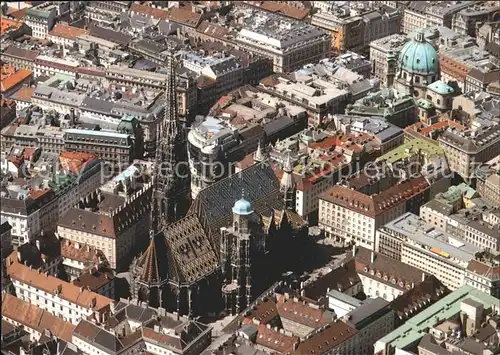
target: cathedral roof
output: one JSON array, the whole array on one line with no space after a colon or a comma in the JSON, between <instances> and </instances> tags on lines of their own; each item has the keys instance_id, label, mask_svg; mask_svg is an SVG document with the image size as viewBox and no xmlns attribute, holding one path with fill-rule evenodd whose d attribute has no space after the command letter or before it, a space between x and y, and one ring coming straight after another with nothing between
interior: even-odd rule
<instances>
[{"instance_id":1,"label":"cathedral roof","mask_svg":"<svg viewBox=\"0 0 500 355\"><path fill-rule=\"evenodd\" d=\"M241 191L245 191L245 199L251 203L255 212L260 215L271 216L274 209L283 209L284 203L280 195L280 184L270 164L266 162L262 162L253 165L239 172L219 181L212 185L200 191L191 207L190 212L198 215L205 228L208 228L216 239L213 241L214 245L218 245L218 236L221 228L232 224L232 209L234 202L241 197Z\"/></svg>"},{"instance_id":2,"label":"cathedral roof","mask_svg":"<svg viewBox=\"0 0 500 355\"><path fill-rule=\"evenodd\" d=\"M138 270L136 276L138 281L149 285L161 284L167 281L168 277L168 270L167 259L164 257L168 251L163 233L158 233L152 238L148 247L144 253L139 258L135 264Z\"/></svg>"},{"instance_id":3,"label":"cathedral roof","mask_svg":"<svg viewBox=\"0 0 500 355\"><path fill-rule=\"evenodd\" d=\"M210 239L196 215L192 214L184 218L167 226L164 232L168 249L165 255L167 256L169 270L170 280L179 284L191 284L216 271L218 264L218 259L210 242Z\"/></svg>"}]
</instances>

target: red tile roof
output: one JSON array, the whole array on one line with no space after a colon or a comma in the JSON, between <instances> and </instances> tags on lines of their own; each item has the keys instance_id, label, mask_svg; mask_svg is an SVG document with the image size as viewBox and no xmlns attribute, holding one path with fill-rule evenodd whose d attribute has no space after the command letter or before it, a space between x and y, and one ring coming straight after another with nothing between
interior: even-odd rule
<instances>
[{"instance_id":1,"label":"red tile roof","mask_svg":"<svg viewBox=\"0 0 500 355\"><path fill-rule=\"evenodd\" d=\"M12 99L17 100L29 102L31 102L31 99L35 88L29 87L22 87L18 90L12 95L11 96Z\"/></svg>"},{"instance_id":2,"label":"red tile roof","mask_svg":"<svg viewBox=\"0 0 500 355\"><path fill-rule=\"evenodd\" d=\"M209 36L221 39L221 38L225 38L229 33L228 29L218 25L214 24L211 23L207 21L203 21L197 28L197 32L202 33Z\"/></svg>"},{"instance_id":3,"label":"red tile roof","mask_svg":"<svg viewBox=\"0 0 500 355\"><path fill-rule=\"evenodd\" d=\"M357 334L357 330L351 327L347 324L339 320L329 323L326 328L300 343L297 348L292 354L302 355L305 354L319 354L330 353L328 351L336 348L344 342Z\"/></svg>"},{"instance_id":4,"label":"red tile roof","mask_svg":"<svg viewBox=\"0 0 500 355\"><path fill-rule=\"evenodd\" d=\"M417 177L404 182L397 184L377 195L369 196L350 188L343 186L335 186L330 189L319 196L321 199L371 217L378 215L400 203L404 203L411 198L419 194L428 189L430 185L424 177Z\"/></svg>"},{"instance_id":5,"label":"red tile roof","mask_svg":"<svg viewBox=\"0 0 500 355\"><path fill-rule=\"evenodd\" d=\"M180 23L187 26L196 28L199 24L201 19L201 15L188 9L182 8L172 8L169 15L169 20Z\"/></svg>"},{"instance_id":6,"label":"red tile roof","mask_svg":"<svg viewBox=\"0 0 500 355\"><path fill-rule=\"evenodd\" d=\"M88 35L90 31L83 29L67 25L60 24L56 24L53 28L49 33L49 35L74 40L79 36L84 35Z\"/></svg>"},{"instance_id":7,"label":"red tile roof","mask_svg":"<svg viewBox=\"0 0 500 355\"><path fill-rule=\"evenodd\" d=\"M27 7L19 10L18 10L14 8L10 8L15 11L12 12L10 12L9 11L8 16L20 20L24 19L29 8Z\"/></svg>"},{"instance_id":8,"label":"red tile roof","mask_svg":"<svg viewBox=\"0 0 500 355\"><path fill-rule=\"evenodd\" d=\"M13 66L8 65L4 65L1 69L0 80L0 92L3 93L25 81L28 78L32 76L32 71L24 69L15 70Z\"/></svg>"},{"instance_id":9,"label":"red tile roof","mask_svg":"<svg viewBox=\"0 0 500 355\"><path fill-rule=\"evenodd\" d=\"M109 307L113 300L96 293L86 290L82 290L78 287L55 277L41 273L37 270L31 269L27 266L20 264L17 259L16 250L8 257L7 264L7 272L12 280L16 280L33 287L54 295L57 290L59 292L58 297L80 306L86 309L92 309L96 311L102 310Z\"/></svg>"},{"instance_id":10,"label":"red tile roof","mask_svg":"<svg viewBox=\"0 0 500 355\"><path fill-rule=\"evenodd\" d=\"M35 330L42 334L45 330L49 330L55 336L67 342L72 342L72 336L75 326L70 323L65 321L38 307L9 294L2 294L2 317L10 319L27 327Z\"/></svg>"},{"instance_id":11,"label":"red tile roof","mask_svg":"<svg viewBox=\"0 0 500 355\"><path fill-rule=\"evenodd\" d=\"M296 301L291 298L287 299L278 299L277 309L280 316L282 318L288 319L295 322L314 329L317 329L329 323L332 320L324 316L324 311L318 308L313 308L308 304L303 301Z\"/></svg>"},{"instance_id":12,"label":"red tile roof","mask_svg":"<svg viewBox=\"0 0 500 355\"><path fill-rule=\"evenodd\" d=\"M149 6L135 3L133 3L130 8L130 12L136 13L156 19L161 20L167 20L169 16L168 17L168 12L162 9L153 8Z\"/></svg>"},{"instance_id":13,"label":"red tile roof","mask_svg":"<svg viewBox=\"0 0 500 355\"><path fill-rule=\"evenodd\" d=\"M9 19L3 16L0 16L0 33L6 33L11 30L16 30L20 28L23 24L23 22L16 20Z\"/></svg>"},{"instance_id":14,"label":"red tile roof","mask_svg":"<svg viewBox=\"0 0 500 355\"><path fill-rule=\"evenodd\" d=\"M65 152L60 152L59 159L62 167L66 170L66 169L74 173L78 173L83 166L88 162L96 158L94 155L86 153L80 152Z\"/></svg>"},{"instance_id":15,"label":"red tile roof","mask_svg":"<svg viewBox=\"0 0 500 355\"><path fill-rule=\"evenodd\" d=\"M256 339L256 344L267 348L273 350L273 353L282 354L286 353L293 350L293 345L299 341L299 338L295 336L289 336L281 333L271 328L269 328L265 325L259 325L258 329L258 333Z\"/></svg>"},{"instance_id":16,"label":"red tile roof","mask_svg":"<svg viewBox=\"0 0 500 355\"><path fill-rule=\"evenodd\" d=\"M304 19L308 14L310 9L296 7L292 5L284 3L273 1L264 1L260 7L265 10L276 13L279 13L285 16L300 20Z\"/></svg>"}]
</instances>

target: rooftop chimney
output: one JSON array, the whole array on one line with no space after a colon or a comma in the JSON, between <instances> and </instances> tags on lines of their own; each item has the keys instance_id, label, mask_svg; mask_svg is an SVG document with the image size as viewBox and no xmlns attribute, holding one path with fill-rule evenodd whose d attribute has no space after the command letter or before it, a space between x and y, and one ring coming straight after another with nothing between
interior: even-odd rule
<instances>
[{"instance_id":1,"label":"rooftop chimney","mask_svg":"<svg viewBox=\"0 0 500 355\"><path fill-rule=\"evenodd\" d=\"M369 261L373 264L375 260L375 254L373 250L371 252L371 261Z\"/></svg>"},{"instance_id":2,"label":"rooftop chimney","mask_svg":"<svg viewBox=\"0 0 500 355\"><path fill-rule=\"evenodd\" d=\"M423 271L422 274L422 282L425 281L426 275Z\"/></svg>"},{"instance_id":3,"label":"rooftop chimney","mask_svg":"<svg viewBox=\"0 0 500 355\"><path fill-rule=\"evenodd\" d=\"M355 257L356 255L356 250L357 252L356 248L356 245L353 245L352 256Z\"/></svg>"}]
</instances>

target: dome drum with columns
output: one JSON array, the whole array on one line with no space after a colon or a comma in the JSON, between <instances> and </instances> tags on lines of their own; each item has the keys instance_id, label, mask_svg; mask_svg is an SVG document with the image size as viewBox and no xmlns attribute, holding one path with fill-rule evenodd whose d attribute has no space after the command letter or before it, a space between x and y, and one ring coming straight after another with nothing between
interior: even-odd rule
<instances>
[{"instance_id":1,"label":"dome drum with columns","mask_svg":"<svg viewBox=\"0 0 500 355\"><path fill-rule=\"evenodd\" d=\"M396 83L396 89L400 91L415 97L417 99L426 98L427 86L440 79L440 69L439 56L433 45L425 40L424 34L424 30L419 30L413 40L406 43L400 52L398 59L398 71Z\"/></svg>"}]
</instances>

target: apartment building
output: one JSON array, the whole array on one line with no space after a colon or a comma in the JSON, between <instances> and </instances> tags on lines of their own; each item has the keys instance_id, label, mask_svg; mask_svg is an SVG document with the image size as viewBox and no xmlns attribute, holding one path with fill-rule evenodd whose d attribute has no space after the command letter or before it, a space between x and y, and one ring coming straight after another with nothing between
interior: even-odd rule
<instances>
[{"instance_id":1,"label":"apartment building","mask_svg":"<svg viewBox=\"0 0 500 355\"><path fill-rule=\"evenodd\" d=\"M493 206L500 205L500 176L498 172L491 171L481 176L476 170L477 184L477 190L479 194Z\"/></svg>"},{"instance_id":2,"label":"apartment building","mask_svg":"<svg viewBox=\"0 0 500 355\"><path fill-rule=\"evenodd\" d=\"M359 354L372 354L374 349L373 345L378 339L394 330L395 316L395 311L391 309L390 303L379 296L378 298L370 298L364 301L360 306L346 314L343 318L346 322L358 331L358 335L360 339L360 345Z\"/></svg>"},{"instance_id":3,"label":"apartment building","mask_svg":"<svg viewBox=\"0 0 500 355\"><path fill-rule=\"evenodd\" d=\"M59 237L72 242L90 246L102 251L112 269L118 269L128 266L127 262L131 256L131 252L137 248L145 247L144 243L146 242L149 228L149 206L151 195L152 182L145 180L136 180L137 167L131 166L108 182L100 188L81 200L78 206L71 208L58 223L57 230Z\"/></svg>"},{"instance_id":4,"label":"apartment building","mask_svg":"<svg viewBox=\"0 0 500 355\"><path fill-rule=\"evenodd\" d=\"M353 246L352 256L347 257L355 260L356 266L356 272L361 282L363 291L368 297L375 298L380 297L386 301L392 301L412 289L419 283L424 281L427 276L426 273L415 267L400 261L392 259L387 256L365 248Z\"/></svg>"},{"instance_id":5,"label":"apartment building","mask_svg":"<svg viewBox=\"0 0 500 355\"><path fill-rule=\"evenodd\" d=\"M473 287L483 292L499 299L500 299L500 265L495 259L494 255L487 252L483 252L474 260L470 261L465 274L465 284Z\"/></svg>"},{"instance_id":6,"label":"apartment building","mask_svg":"<svg viewBox=\"0 0 500 355\"><path fill-rule=\"evenodd\" d=\"M62 260L61 267L70 281L72 281L90 270L94 268L98 269L108 263L103 253L99 249L87 245L83 245L79 243L73 243L68 240L61 240L61 256Z\"/></svg>"},{"instance_id":7,"label":"apartment building","mask_svg":"<svg viewBox=\"0 0 500 355\"><path fill-rule=\"evenodd\" d=\"M381 154L388 152L404 143L404 137L403 130L380 117L376 116L361 116L348 114L350 115L334 115L333 119L336 129L347 135L352 134L361 136L362 134L372 135L377 143Z\"/></svg>"},{"instance_id":8,"label":"apartment building","mask_svg":"<svg viewBox=\"0 0 500 355\"><path fill-rule=\"evenodd\" d=\"M327 31L332 34L332 45L338 46L340 51L344 51L348 50L357 52L365 46L365 23L363 20L362 16L351 16L345 11L341 11L337 12L320 12L313 15L311 19L311 24L317 27Z\"/></svg>"},{"instance_id":9,"label":"apartment building","mask_svg":"<svg viewBox=\"0 0 500 355\"><path fill-rule=\"evenodd\" d=\"M330 49L331 37L329 33L307 24L293 20L284 18L274 14L270 14L255 10L250 10L253 15L248 17L243 25L243 29L239 32L235 39L238 46L261 56L269 58L273 60L273 71L277 73L293 71L308 63L314 62L329 56Z\"/></svg>"},{"instance_id":10,"label":"apartment building","mask_svg":"<svg viewBox=\"0 0 500 355\"><path fill-rule=\"evenodd\" d=\"M92 319L98 323L104 322L109 314L111 305L113 300L83 288L77 286L24 265L20 264L13 254L7 259L7 271L9 276L12 281L16 295L19 299L30 303L38 307L51 313L51 314L75 325L83 319Z\"/></svg>"},{"instance_id":11,"label":"apartment building","mask_svg":"<svg viewBox=\"0 0 500 355\"><path fill-rule=\"evenodd\" d=\"M446 232L453 234L467 242L483 250L500 251L500 226L495 218L490 217L495 216L499 213L485 204L478 197L473 201L478 203L477 207L473 202L471 206L460 206L460 210L440 196L437 196L437 198L422 206L420 212L420 216L427 222L439 229Z\"/></svg>"},{"instance_id":12,"label":"apartment building","mask_svg":"<svg viewBox=\"0 0 500 355\"><path fill-rule=\"evenodd\" d=\"M87 152L111 163L113 168L117 171L126 167L136 158L136 154L134 145L130 134L126 134L107 131L103 131L79 129L66 129L65 144L65 149L70 152Z\"/></svg>"},{"instance_id":13,"label":"apartment building","mask_svg":"<svg viewBox=\"0 0 500 355\"><path fill-rule=\"evenodd\" d=\"M47 39L51 41L55 44L70 47L74 46L77 42L77 37L90 34L88 30L80 28L73 26L61 24L56 24L52 29L47 35Z\"/></svg>"},{"instance_id":14,"label":"apartment building","mask_svg":"<svg viewBox=\"0 0 500 355\"><path fill-rule=\"evenodd\" d=\"M173 314L167 313L163 310L134 304L122 299L114 306L109 321L103 326L83 320L74 328L72 342L82 352L88 354L102 354L107 355L139 353L145 351L150 354L157 355L171 354L182 355L199 355L212 343L212 328L200 322Z\"/></svg>"},{"instance_id":15,"label":"apartment building","mask_svg":"<svg viewBox=\"0 0 500 355\"><path fill-rule=\"evenodd\" d=\"M412 1L404 9L401 27L401 31L405 34L408 34L417 30L422 29L427 27L427 20L426 9L428 5L427 1Z\"/></svg>"},{"instance_id":16,"label":"apartment building","mask_svg":"<svg viewBox=\"0 0 500 355\"><path fill-rule=\"evenodd\" d=\"M4 321L13 326L20 327L29 334L29 340L36 343L45 337L55 337L67 342L72 342L72 333L75 327L72 323L64 320L54 315L49 311L45 310L30 302L19 297L7 293L2 295L2 329L4 326Z\"/></svg>"},{"instance_id":17,"label":"apartment building","mask_svg":"<svg viewBox=\"0 0 500 355\"><path fill-rule=\"evenodd\" d=\"M467 181L471 179L473 173L478 166L496 157L500 148L500 125L494 121L480 119L476 119L472 129L464 131L460 131L454 128L448 128L439 138L439 145L445 152L450 169L460 175Z\"/></svg>"},{"instance_id":18,"label":"apartment building","mask_svg":"<svg viewBox=\"0 0 500 355\"><path fill-rule=\"evenodd\" d=\"M21 245L36 238L41 233L54 230L58 220L83 197L97 188L101 183L102 162L90 154L62 152L60 155L52 153L43 153L33 162L33 166L27 167L32 178L26 184L20 185L13 184L6 190L10 193L2 195L2 204L1 215L8 220L13 227L13 240L16 245Z\"/></svg>"},{"instance_id":19,"label":"apartment building","mask_svg":"<svg viewBox=\"0 0 500 355\"><path fill-rule=\"evenodd\" d=\"M375 195L368 195L347 186L335 186L319 196L319 226L324 230L327 237L334 238L345 243L353 243L374 250L375 246L375 232L379 227L410 210L415 210L416 206L428 199L429 185L425 178L421 177L401 182Z\"/></svg>"},{"instance_id":20,"label":"apartment building","mask_svg":"<svg viewBox=\"0 0 500 355\"><path fill-rule=\"evenodd\" d=\"M25 49L12 44L4 48L2 55L3 60L7 63L12 64L17 69L22 69L33 70L35 60L38 56L40 51Z\"/></svg>"},{"instance_id":21,"label":"apartment building","mask_svg":"<svg viewBox=\"0 0 500 355\"><path fill-rule=\"evenodd\" d=\"M370 42L370 58L372 70L372 74L381 81L381 85L386 87L391 84L388 80L390 62L388 59L390 55L396 58L403 47L410 39L407 35L395 33Z\"/></svg>"},{"instance_id":22,"label":"apartment building","mask_svg":"<svg viewBox=\"0 0 500 355\"><path fill-rule=\"evenodd\" d=\"M457 12L453 19L451 28L456 32L461 34L465 34L475 38L477 37L477 31L480 27L475 24L483 24L492 20L495 15L500 11L500 5L495 2L489 2L481 3L473 2L473 3Z\"/></svg>"},{"instance_id":23,"label":"apartment building","mask_svg":"<svg viewBox=\"0 0 500 355\"><path fill-rule=\"evenodd\" d=\"M321 78L313 78L307 82L297 81L279 77L277 80L271 77L262 80L259 87L260 90L283 99L299 106L306 108L309 114L309 126L321 126L327 122L328 114L334 114L342 111L346 106L351 93L333 82L327 81ZM321 90L316 88L321 86Z\"/></svg>"},{"instance_id":24,"label":"apartment building","mask_svg":"<svg viewBox=\"0 0 500 355\"><path fill-rule=\"evenodd\" d=\"M318 308L313 304L307 303L297 297L293 298L286 295L278 295L277 300L276 307L280 317L283 329L300 338L304 339L315 330L318 329L334 320L334 316L332 312ZM307 314L313 315L312 319L306 320L304 316Z\"/></svg>"},{"instance_id":25,"label":"apartment building","mask_svg":"<svg viewBox=\"0 0 500 355\"><path fill-rule=\"evenodd\" d=\"M489 342L495 344L496 333L494 329L498 315L499 302L497 298L466 285L445 296L429 307L410 318L400 327L375 342L374 354L384 355L413 352L416 346L419 354L435 354L454 353L446 349L454 349L458 353L470 352L469 344L475 345L479 353L492 351L489 349L495 349L495 345L489 346ZM481 335L488 333L487 329L493 330L492 335L485 338Z\"/></svg>"},{"instance_id":26,"label":"apartment building","mask_svg":"<svg viewBox=\"0 0 500 355\"><path fill-rule=\"evenodd\" d=\"M7 188L8 194L3 192L1 198L1 215L12 227L12 242L16 247L36 238L44 229L49 229L57 222L58 214L56 194L52 189L34 189L30 191L20 186L12 185Z\"/></svg>"},{"instance_id":27,"label":"apartment building","mask_svg":"<svg viewBox=\"0 0 500 355\"><path fill-rule=\"evenodd\" d=\"M78 61L66 58L59 58L42 54L37 57L34 63L34 74L35 78L42 76L52 76L56 74L62 74L70 76L75 78L77 74L77 69L80 65Z\"/></svg>"},{"instance_id":28,"label":"apartment building","mask_svg":"<svg viewBox=\"0 0 500 355\"><path fill-rule=\"evenodd\" d=\"M470 261L474 259L475 255L480 249L466 242L447 233L438 230L413 213L406 213L386 224L377 231L375 248L378 252L434 275L449 289L454 290L465 284L465 273Z\"/></svg>"},{"instance_id":29,"label":"apartment building","mask_svg":"<svg viewBox=\"0 0 500 355\"><path fill-rule=\"evenodd\" d=\"M395 89L389 88L384 89L368 93L363 97L358 99L351 104L347 105L345 112L349 115L371 117L379 117L398 127L403 128L414 123L417 119L417 112L415 100L411 95L401 93Z\"/></svg>"},{"instance_id":30,"label":"apartment building","mask_svg":"<svg viewBox=\"0 0 500 355\"><path fill-rule=\"evenodd\" d=\"M496 81L495 78L498 76L499 68L495 58L486 51L473 44L473 40L469 38L467 41L460 41L459 44L449 48L443 48L440 52L440 65L442 73L442 80L456 81L458 85L465 93L478 90L484 92L489 84Z\"/></svg>"},{"instance_id":31,"label":"apartment building","mask_svg":"<svg viewBox=\"0 0 500 355\"><path fill-rule=\"evenodd\" d=\"M55 23L58 13L56 5L51 5L49 2L48 6L39 6L33 7L28 9L26 13L25 20L26 25L31 28L33 37L42 39L46 39L48 32L51 30Z\"/></svg>"}]
</instances>

